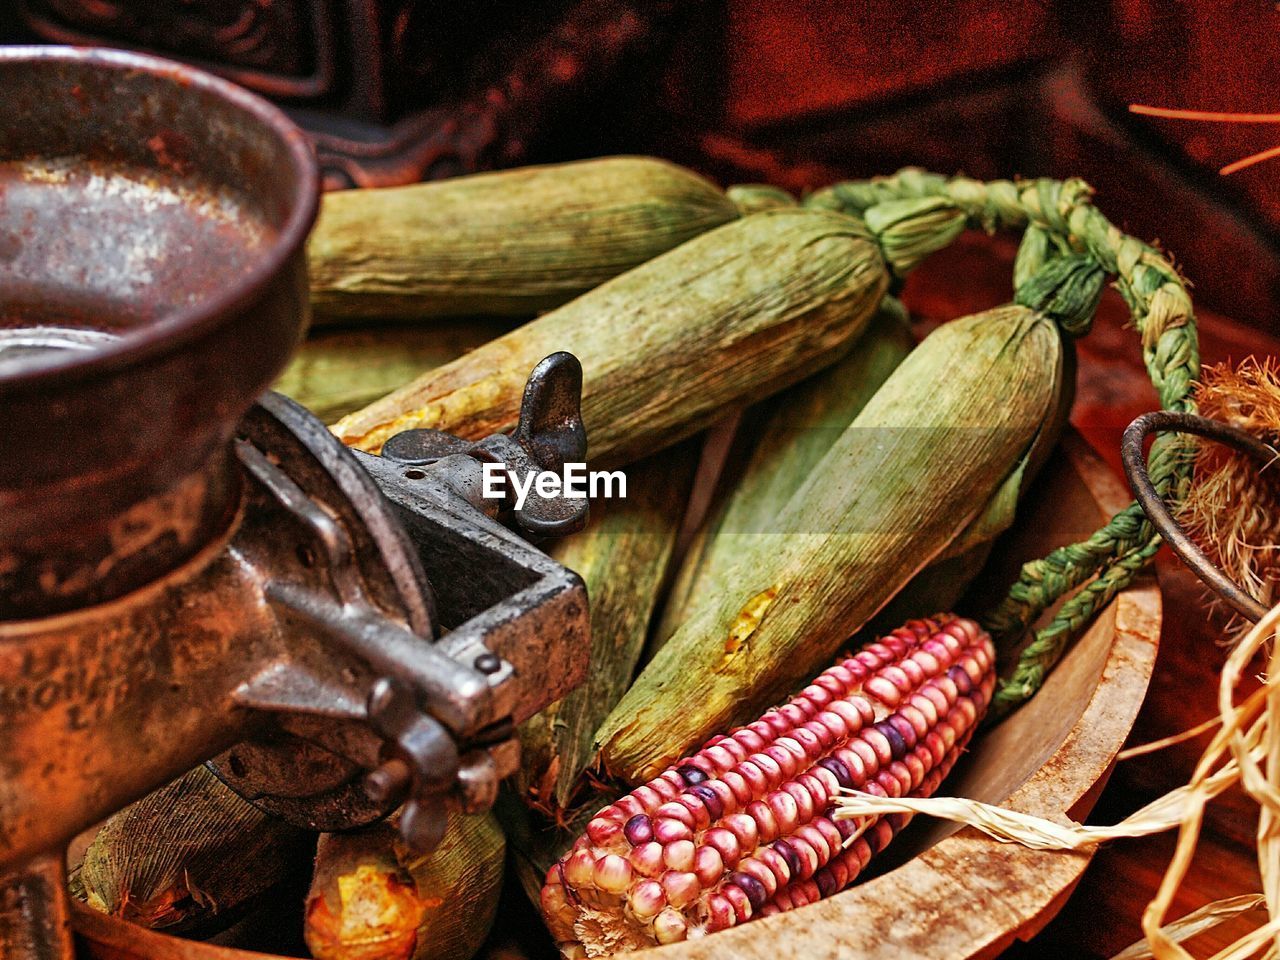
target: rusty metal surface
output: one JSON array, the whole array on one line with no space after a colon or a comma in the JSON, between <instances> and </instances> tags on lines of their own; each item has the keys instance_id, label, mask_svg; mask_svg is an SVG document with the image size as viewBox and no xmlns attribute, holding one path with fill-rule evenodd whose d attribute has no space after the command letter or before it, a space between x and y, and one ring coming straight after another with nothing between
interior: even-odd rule
<instances>
[{"instance_id":1,"label":"rusty metal surface","mask_svg":"<svg viewBox=\"0 0 1280 960\"><path fill-rule=\"evenodd\" d=\"M380 455L410 468L435 464L447 457L469 457L480 463L504 464L521 485L527 484L529 475L541 471L561 471L567 463L582 464L586 457L587 441L580 406L583 373L580 362L571 353L559 352L542 359L529 376L522 399L518 423L510 436L496 435L472 442L429 428L407 430L388 439ZM512 525L531 538L559 537L582 529L588 520L589 504L585 497L556 496L544 497L531 485L524 503L518 505L509 483L504 498L483 498L482 477L473 465L455 460L453 468L440 475L450 477L452 489L475 508ZM404 477L414 479L413 471L405 470Z\"/></svg>"},{"instance_id":2,"label":"rusty metal surface","mask_svg":"<svg viewBox=\"0 0 1280 960\"><path fill-rule=\"evenodd\" d=\"M236 421L284 365L307 320L302 242L314 218L319 185L306 139L278 110L231 84L166 61L119 52L0 47L0 219L0 328L9 338L51 328L112 334L78 349L25 350L20 363L0 364L0 420L9 425L0 436L0 620L64 611L119 596L190 558L227 527L238 490L226 446Z\"/></svg>"},{"instance_id":3,"label":"rusty metal surface","mask_svg":"<svg viewBox=\"0 0 1280 960\"><path fill-rule=\"evenodd\" d=\"M30 621L0 623L0 868L19 877L84 828L220 750L219 774L263 808L313 828L339 828L372 821L406 799L399 825L407 841L421 848L438 842L448 804L482 810L518 759L512 747L515 724L571 689L584 674L588 626L585 590L577 577L488 518L453 492L448 461L425 468L423 480L405 480L400 464L368 458L362 471L354 455L307 413L282 397L270 397L247 421L237 451L246 478L233 530L161 581L108 604ZM367 790L363 775L368 769L399 775L388 790ZM447 587L433 610L422 567ZM44 955L18 951L16 932L3 945L20 960ZM19 931L25 929L14 910L0 910ZM435 615L449 633L433 642Z\"/></svg>"},{"instance_id":4,"label":"rusty metal surface","mask_svg":"<svg viewBox=\"0 0 1280 960\"><path fill-rule=\"evenodd\" d=\"M0 873L0 955L17 960L63 960L72 949L70 907L65 894L66 878L62 854L56 853L38 858L11 874Z\"/></svg>"}]
</instances>

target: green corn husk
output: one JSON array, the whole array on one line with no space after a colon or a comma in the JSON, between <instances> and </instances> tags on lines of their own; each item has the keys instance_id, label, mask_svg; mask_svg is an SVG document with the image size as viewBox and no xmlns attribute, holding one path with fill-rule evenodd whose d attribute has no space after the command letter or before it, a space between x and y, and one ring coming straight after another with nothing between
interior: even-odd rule
<instances>
[{"instance_id":1,"label":"green corn husk","mask_svg":"<svg viewBox=\"0 0 1280 960\"><path fill-rule=\"evenodd\" d=\"M514 426L528 372L547 354L568 349L578 356L585 372L582 408L593 459L620 463L649 454L706 426L728 406L765 397L836 361L863 330L888 283L888 274L878 249L859 220L825 211L796 209L765 211L720 227L621 276L341 420L333 429L346 443L376 453L389 435L413 427L432 427L474 438Z\"/></svg>"},{"instance_id":2,"label":"green corn husk","mask_svg":"<svg viewBox=\"0 0 1280 960\"><path fill-rule=\"evenodd\" d=\"M860 631L861 637L869 640L888 632L907 620L932 615L936 610L953 610L986 564L997 538L1012 526L1018 505L1046 462L1051 458L1068 423L1075 392L1075 349L1071 339L1063 339L1063 372L1051 415L1034 439L1028 452L993 495L985 508L934 561L914 577Z\"/></svg>"},{"instance_id":3,"label":"green corn husk","mask_svg":"<svg viewBox=\"0 0 1280 960\"><path fill-rule=\"evenodd\" d=\"M305 941L315 960L467 960L480 949L493 923L502 886L506 846L503 831L493 814L466 816L451 812L443 841L432 854L420 858L405 849L392 825L384 823L342 834L323 834L317 847L315 868L305 910Z\"/></svg>"},{"instance_id":4,"label":"green corn husk","mask_svg":"<svg viewBox=\"0 0 1280 960\"><path fill-rule=\"evenodd\" d=\"M307 833L259 811L201 766L109 818L86 850L78 874L78 885L89 907L143 926L178 931L210 926L305 867L312 841Z\"/></svg>"},{"instance_id":5,"label":"green corn husk","mask_svg":"<svg viewBox=\"0 0 1280 960\"><path fill-rule=\"evenodd\" d=\"M667 598L649 655L653 655L683 620L688 603L705 591L736 558L736 550L726 547L730 539L719 539L720 532L759 532L771 529L781 508L802 484L843 431L915 345L900 303L887 299L847 357L830 368L746 412L735 438L733 459L746 462L726 480L733 488L718 501L686 552Z\"/></svg>"},{"instance_id":6,"label":"green corn husk","mask_svg":"<svg viewBox=\"0 0 1280 960\"><path fill-rule=\"evenodd\" d=\"M738 216L738 209L718 187L692 172L668 162L646 157L617 157L472 175L446 181L380 189L327 193L308 248L312 303L317 319L377 317L423 318L488 314L527 316L555 307L644 262Z\"/></svg>"},{"instance_id":7,"label":"green corn husk","mask_svg":"<svg viewBox=\"0 0 1280 960\"><path fill-rule=\"evenodd\" d=\"M785 190L769 184L742 184L731 186L726 189L726 194L742 215L773 209L799 206L797 199Z\"/></svg>"},{"instance_id":8,"label":"green corn husk","mask_svg":"<svg viewBox=\"0 0 1280 960\"><path fill-rule=\"evenodd\" d=\"M445 320L428 328L399 325L349 330L317 329L301 346L273 388L307 407L326 424L374 401L425 372L442 365L510 330L510 321L473 319L465 322Z\"/></svg>"},{"instance_id":9,"label":"green corn husk","mask_svg":"<svg viewBox=\"0 0 1280 960\"><path fill-rule=\"evenodd\" d=\"M594 732L629 686L638 662L685 510L701 444L691 441L648 458L629 469L627 499L593 502L589 527L555 544L550 555L583 578L589 596L592 644L589 675L583 685L521 726L522 762L515 789L532 804L548 813L568 807L579 785L579 778L593 757Z\"/></svg>"},{"instance_id":10,"label":"green corn husk","mask_svg":"<svg viewBox=\"0 0 1280 960\"><path fill-rule=\"evenodd\" d=\"M986 511L993 496L1024 459L1038 432L1050 421L1060 401L1064 367L1061 335L1052 322L1023 307L1008 306L952 322L936 330L897 368L785 506L772 528L782 534L732 535L738 560L689 603L683 622L600 729L598 740L604 772L633 784L649 778L691 746L755 714L817 670L918 572L942 555L972 521Z\"/></svg>"}]
</instances>

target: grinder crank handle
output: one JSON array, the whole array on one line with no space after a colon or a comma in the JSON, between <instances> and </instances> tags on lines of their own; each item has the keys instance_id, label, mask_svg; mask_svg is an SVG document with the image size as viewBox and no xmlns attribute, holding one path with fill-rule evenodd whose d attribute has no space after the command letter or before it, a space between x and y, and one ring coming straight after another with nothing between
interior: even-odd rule
<instances>
[{"instance_id":1,"label":"grinder crank handle","mask_svg":"<svg viewBox=\"0 0 1280 960\"><path fill-rule=\"evenodd\" d=\"M438 721L420 711L415 695L404 683L385 676L376 681L368 699L368 716L371 727L386 741L385 760L365 777L364 790L373 802L388 807L404 801L399 817L398 829L406 845L420 853L430 852L442 840L450 794L456 798L464 814L488 810L496 800L499 783L518 768L519 751L512 724L505 723L476 737L467 753L459 757L454 740Z\"/></svg>"}]
</instances>

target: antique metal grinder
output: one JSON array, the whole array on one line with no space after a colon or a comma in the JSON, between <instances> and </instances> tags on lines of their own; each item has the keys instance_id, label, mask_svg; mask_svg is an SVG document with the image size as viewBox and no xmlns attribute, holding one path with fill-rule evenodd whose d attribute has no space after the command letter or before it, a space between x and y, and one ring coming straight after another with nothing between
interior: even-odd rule
<instances>
[{"instance_id":1,"label":"antique metal grinder","mask_svg":"<svg viewBox=\"0 0 1280 960\"><path fill-rule=\"evenodd\" d=\"M577 409L582 372L572 355L554 354L533 370L516 432L472 443L424 430L394 437L381 458L350 452L304 409L263 389L276 377L305 327L307 294L302 246L315 214L319 177L307 141L276 109L226 82L152 57L57 48L0 48L0 369L0 956L25 959L73 957L62 869L67 841L119 808L203 761L247 800L319 831L357 826L400 810L399 827L408 843L426 850L440 839L447 804L482 810L517 760L514 726L573 687L585 669L588 612L581 582L498 521L539 537L572 530L585 521L586 502L530 499L519 511L481 496L481 463L499 460L518 473L583 458L586 439Z\"/></svg>"}]
</instances>

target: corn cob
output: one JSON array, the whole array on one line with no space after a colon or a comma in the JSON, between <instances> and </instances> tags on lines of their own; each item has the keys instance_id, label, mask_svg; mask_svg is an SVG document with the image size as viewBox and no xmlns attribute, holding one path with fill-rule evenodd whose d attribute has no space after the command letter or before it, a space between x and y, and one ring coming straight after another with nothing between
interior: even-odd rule
<instances>
[{"instance_id":1,"label":"corn cob","mask_svg":"<svg viewBox=\"0 0 1280 960\"><path fill-rule=\"evenodd\" d=\"M998 537L1012 526L1019 503L1056 449L1069 420L1075 394L1076 357L1073 342L1063 339L1063 368L1051 414L1035 436L1027 453L988 501L985 509L923 570L912 578L860 631L861 636L871 637L888 630L895 624L922 616L933 610L954 608L984 568Z\"/></svg>"},{"instance_id":2,"label":"corn cob","mask_svg":"<svg viewBox=\"0 0 1280 960\"><path fill-rule=\"evenodd\" d=\"M328 424L384 395L429 370L434 369L510 330L511 321L473 319L466 321L443 321L428 328L402 325L352 330L319 329L303 343L273 388L296 400Z\"/></svg>"},{"instance_id":3,"label":"corn cob","mask_svg":"<svg viewBox=\"0 0 1280 960\"><path fill-rule=\"evenodd\" d=\"M326 194L308 249L312 302L317 318L387 317L416 318L489 314L529 316L559 305L617 275L739 215L734 203L715 185L685 169L660 160L641 157L619 157L474 175L436 183Z\"/></svg>"},{"instance_id":4,"label":"corn cob","mask_svg":"<svg viewBox=\"0 0 1280 960\"><path fill-rule=\"evenodd\" d=\"M888 297L848 356L819 374L748 410L743 417L729 458L743 462L739 470L727 470L723 483L733 485L714 507L687 550L666 601L650 657L683 621L688 603L712 585L725 568L733 563L738 550L717 536L723 532L765 532L773 526L779 512L840 435L909 352L914 344L902 306Z\"/></svg>"},{"instance_id":5,"label":"corn cob","mask_svg":"<svg viewBox=\"0 0 1280 960\"><path fill-rule=\"evenodd\" d=\"M682 521L701 445L693 440L658 454L629 468L629 496L624 500L592 503L589 528L554 545L551 556L583 578L590 600L591 637L590 670L586 683L520 726L522 756L516 789L540 809L549 812L568 807L582 774L594 755L594 735L599 724L622 696L634 675Z\"/></svg>"},{"instance_id":6,"label":"corn cob","mask_svg":"<svg viewBox=\"0 0 1280 960\"><path fill-rule=\"evenodd\" d=\"M308 835L247 803L201 766L109 818L90 844L78 871L78 882L89 907L143 926L179 931L213 924L297 871L304 871L310 844Z\"/></svg>"},{"instance_id":7,"label":"corn cob","mask_svg":"<svg viewBox=\"0 0 1280 960\"><path fill-rule=\"evenodd\" d=\"M333 431L348 444L376 453L389 435L413 427L432 427L474 438L513 428L529 369L552 351L572 348L586 372L581 405L593 459L622 463L649 454L704 427L734 403L766 396L837 360L863 330L887 285L888 275L879 251L859 220L823 211L794 209L761 212L711 231L593 290L570 303L478 349L339 422Z\"/></svg>"},{"instance_id":8,"label":"corn cob","mask_svg":"<svg viewBox=\"0 0 1280 960\"><path fill-rule=\"evenodd\" d=\"M716 738L597 814L568 854L548 871L540 903L549 927L567 957L594 957L697 937L830 896L848 886L905 819L834 819L831 801L845 788L893 797L931 794L959 756L990 700L995 681L994 650L990 637L971 620L944 615L910 622L826 670L787 703L746 726Z\"/></svg>"},{"instance_id":9,"label":"corn cob","mask_svg":"<svg viewBox=\"0 0 1280 960\"><path fill-rule=\"evenodd\" d=\"M743 418L750 428L735 444L747 447L745 464L688 549L666 601L648 656L652 657L684 619L690 599L713 587L716 577L733 564L739 551L732 538L718 539L722 532L765 532L773 526L782 507L912 347L903 306L888 297L849 356L822 373L760 405ZM1015 508L1057 443L1067 423L1074 395L1075 357L1071 341L1064 341L1064 370L1052 415L1035 437L1030 452L988 502L988 507L927 567L914 577L867 626L867 635L890 629L896 623L955 605L984 564L997 536L1012 524Z\"/></svg>"},{"instance_id":10,"label":"corn cob","mask_svg":"<svg viewBox=\"0 0 1280 960\"><path fill-rule=\"evenodd\" d=\"M772 529L784 534L735 534L737 560L691 603L683 623L652 660L597 733L604 772L632 784L649 780L685 748L765 707L822 664L921 569L949 548L1019 465L1059 401L1063 370L1061 336L1053 322L1023 307L1009 306L946 324L931 334L894 372L786 504Z\"/></svg>"},{"instance_id":11,"label":"corn cob","mask_svg":"<svg viewBox=\"0 0 1280 960\"><path fill-rule=\"evenodd\" d=\"M322 834L317 850L314 874L305 909L305 940L314 960L468 960L479 948L493 923L503 879L505 842L502 830L491 814L470 817L450 812L448 828L440 846L426 858L413 857L403 848L393 827L385 823L344 834Z\"/></svg>"}]
</instances>

